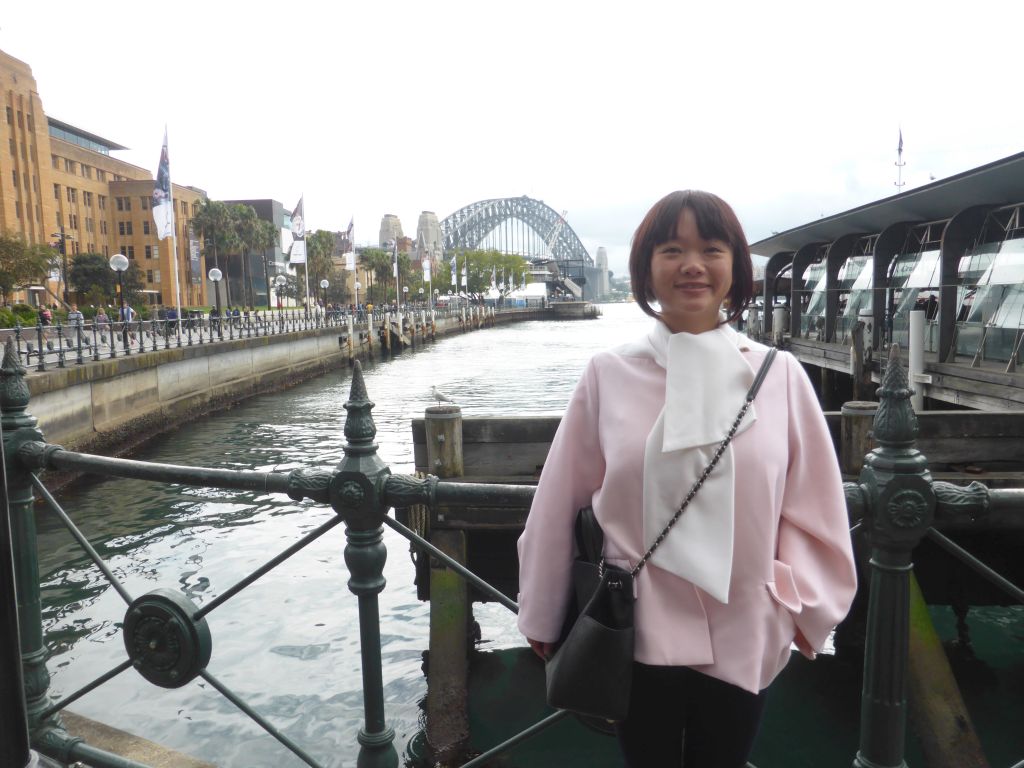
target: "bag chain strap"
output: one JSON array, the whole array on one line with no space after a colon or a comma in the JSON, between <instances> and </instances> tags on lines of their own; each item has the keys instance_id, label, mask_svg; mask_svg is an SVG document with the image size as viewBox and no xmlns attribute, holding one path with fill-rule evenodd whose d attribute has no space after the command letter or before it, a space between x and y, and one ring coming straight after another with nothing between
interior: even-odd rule
<instances>
[{"instance_id":1,"label":"bag chain strap","mask_svg":"<svg viewBox=\"0 0 1024 768\"><path fill-rule=\"evenodd\" d=\"M670 530L678 520L704 483L719 461L734 436L753 401L772 363L777 352L777 348L771 348L768 353L752 385L738 414L726 436L719 445L712 459L692 487L671 519L636 565L630 572L631 577L635 577L666 537ZM599 574L603 576L604 566L604 558L602 557L599 564Z\"/></svg>"}]
</instances>

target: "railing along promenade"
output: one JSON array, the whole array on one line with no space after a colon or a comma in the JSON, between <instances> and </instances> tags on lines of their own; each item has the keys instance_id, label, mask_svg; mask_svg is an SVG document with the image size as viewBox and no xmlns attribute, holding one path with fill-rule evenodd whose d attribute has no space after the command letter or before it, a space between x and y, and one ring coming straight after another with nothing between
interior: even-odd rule
<instances>
[{"instance_id":1,"label":"railing along promenade","mask_svg":"<svg viewBox=\"0 0 1024 768\"><path fill-rule=\"evenodd\" d=\"M200 677L309 766L322 765L247 704L207 668L214 650L206 616L338 524L345 525L348 585L358 602L365 725L355 734L360 768L395 768L398 757L384 707L378 594L385 588L383 527L391 528L514 613L517 604L388 514L393 507L528 506L534 490L528 486L458 483L392 474L377 454L372 407L356 360L346 409L344 456L336 466L280 472L223 470L149 463L76 453L46 442L30 412L25 373L9 341L0 375L0 424L3 440L7 519L0 526L0 604L7 618L17 605L17 624L7 620L0 628L0 661L5 671L22 669L25 694L6 685L0 699L0 727L11 729L0 741L0 762L20 768L35 759L28 746L64 763L80 760L98 768L138 768L139 764L92 747L64 731L59 713L76 700L131 668L157 687L178 688ZM861 705L859 750L852 758L855 768L899 768L904 767L913 552L923 537L931 539L1022 603L1024 592L950 541L940 530L961 527L996 515L1018 527L1024 522L1024 491L990 489L978 483L963 487L931 480L925 458L915 447L917 424L906 374L894 347L879 394L881 401L874 419L874 436L880 446L866 456L860 479L844 487L853 527L865 533L870 544L870 590ZM259 490L330 506L337 514L201 607L175 589L157 589L142 595L130 594L40 480L40 473L47 469L219 488ZM34 509L37 494L69 530L127 605L123 630L125 659L84 687L55 702L50 695L41 610ZM478 767L567 716L567 712L555 711L518 735L463 764L463 768ZM434 452L443 441L431 437ZM4 569L13 561L13 579Z\"/></svg>"},{"instance_id":2,"label":"railing along promenade","mask_svg":"<svg viewBox=\"0 0 1024 768\"><path fill-rule=\"evenodd\" d=\"M256 337L281 335L322 328L351 328L355 331L368 332L394 326L406 332L429 335L437 319L456 318L462 324L479 324L484 318L494 316L490 307L465 306L439 309L411 308L398 311L375 307L371 312L342 310L314 310L309 312L293 309L261 311L238 316L211 317L203 313L193 313L181 319L87 322L51 325L21 326L0 330L0 337L13 338L15 351L25 367L44 372L48 366L60 368L113 358Z\"/></svg>"}]
</instances>

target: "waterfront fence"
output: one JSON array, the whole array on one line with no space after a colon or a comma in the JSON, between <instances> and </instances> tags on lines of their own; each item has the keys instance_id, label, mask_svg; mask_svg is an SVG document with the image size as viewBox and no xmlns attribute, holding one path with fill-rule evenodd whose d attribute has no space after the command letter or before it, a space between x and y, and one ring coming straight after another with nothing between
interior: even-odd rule
<instances>
[{"instance_id":1,"label":"waterfront fence","mask_svg":"<svg viewBox=\"0 0 1024 768\"><path fill-rule=\"evenodd\" d=\"M0 721L25 724L35 750L63 762L84 761L98 768L140 768L139 764L94 748L64 731L58 714L67 706L130 667L158 687L176 688L200 677L305 763L316 768L320 764L207 670L213 642L205 616L336 526L345 523L345 559L351 578L347 584L358 600L365 723L356 736L361 768L395 768L399 761L384 711L378 597L385 586L383 528L387 525L513 613L517 604L450 556L389 515L390 508L464 506L528 506L534 492L531 486L461 483L393 474L376 453L374 422L359 363L355 362L344 430L344 457L334 469L300 469L285 473L210 469L151 463L77 453L46 443L30 413L25 373L10 339L0 372L0 415L11 539L0 535L0 560L14 562L18 623L6 623L0 631L1 663L23 669L25 695L21 702L0 696ZM913 548L926 535L1022 603L1024 592L953 543L938 529L963 526L999 513L1021 527L1024 491L989 489L976 482L965 488L930 480L924 456L913 447L917 429L906 372L895 354L887 367L873 432L880 447L868 454L858 483L846 483L845 491L854 531L866 534L872 548L869 608L861 702L860 747L854 759L855 768L903 765ZM155 589L143 595L130 594L40 480L39 473L47 469L210 487L278 493L331 506L337 514L201 607L175 589ZM79 543L127 605L123 628L127 658L82 688L55 702L50 695L42 624L34 509L37 494ZM464 764L463 768L475 768L568 716L558 710L516 736ZM5 739L0 753L5 765L27 766L26 739Z\"/></svg>"}]
</instances>

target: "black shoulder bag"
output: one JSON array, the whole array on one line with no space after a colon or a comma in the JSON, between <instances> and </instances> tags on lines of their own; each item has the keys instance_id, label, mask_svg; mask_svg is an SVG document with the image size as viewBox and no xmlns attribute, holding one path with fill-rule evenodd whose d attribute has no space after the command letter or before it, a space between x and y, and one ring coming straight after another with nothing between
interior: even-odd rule
<instances>
[{"instance_id":1,"label":"black shoulder bag","mask_svg":"<svg viewBox=\"0 0 1024 768\"><path fill-rule=\"evenodd\" d=\"M590 506L579 510L575 525L575 541L579 553L572 566L573 593L570 599L570 610L559 649L546 664L547 701L550 706L612 721L621 721L627 717L629 706L634 652L633 581L697 493L726 450L755 397L778 351L772 347L766 357L731 428L669 522L637 564L629 571L603 562L603 533Z\"/></svg>"}]
</instances>

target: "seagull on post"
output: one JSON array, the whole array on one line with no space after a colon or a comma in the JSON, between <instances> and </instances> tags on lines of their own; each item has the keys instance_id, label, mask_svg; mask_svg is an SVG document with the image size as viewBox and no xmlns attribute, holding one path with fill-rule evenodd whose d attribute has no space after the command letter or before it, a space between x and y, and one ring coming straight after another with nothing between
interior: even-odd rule
<instances>
[{"instance_id":1,"label":"seagull on post","mask_svg":"<svg viewBox=\"0 0 1024 768\"><path fill-rule=\"evenodd\" d=\"M444 402L451 403L455 403L446 395L438 390L436 386L432 385L430 391L431 396L437 400L438 404Z\"/></svg>"}]
</instances>

